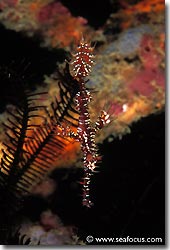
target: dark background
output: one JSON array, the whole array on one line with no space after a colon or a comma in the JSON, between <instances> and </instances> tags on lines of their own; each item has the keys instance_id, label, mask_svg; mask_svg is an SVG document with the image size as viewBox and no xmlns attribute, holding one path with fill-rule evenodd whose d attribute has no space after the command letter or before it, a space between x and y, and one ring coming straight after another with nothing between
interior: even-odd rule
<instances>
[{"instance_id":1,"label":"dark background","mask_svg":"<svg viewBox=\"0 0 170 250\"><path fill-rule=\"evenodd\" d=\"M54 213L58 214L66 225L75 225L78 231L79 237L84 240L89 235L100 237L162 237L164 242L165 228L165 113L147 116L131 126L131 134L126 135L120 140L116 138L110 143L106 140L99 148L100 153L103 157L99 172L93 177L91 192L94 205L90 210L81 206L81 186L77 183L83 175L83 171L79 169L67 170L55 170L51 177L55 179L58 183L58 189L49 202L45 201L40 198L32 198L27 201L25 208L22 213L34 221L38 220L41 212L50 207ZM38 39L34 39L27 38L23 35L7 30L0 24L0 84L1 88L0 97L0 112L4 111L6 104L10 102L8 97L15 94L15 82L24 81L27 83L30 89L36 88L36 83L43 81L43 74L49 74L53 72L57 61L62 61L65 55L63 50L54 50L50 51L45 48L40 48ZM71 10L73 14L85 17L89 20L89 24L96 28L101 27L109 16L111 10L109 1L105 1L104 5L101 0L96 2L96 6L95 15L90 1L71 1L63 0L62 2ZM118 1L115 1L115 13L120 7ZM64 178L67 172L67 178ZM11 77L8 77L10 72Z\"/></svg>"}]
</instances>

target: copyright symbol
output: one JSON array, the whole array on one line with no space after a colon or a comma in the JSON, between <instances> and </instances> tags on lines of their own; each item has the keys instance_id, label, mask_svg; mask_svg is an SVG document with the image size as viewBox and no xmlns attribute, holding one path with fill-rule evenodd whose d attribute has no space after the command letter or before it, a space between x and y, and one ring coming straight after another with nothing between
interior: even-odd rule
<instances>
[{"instance_id":1,"label":"copyright symbol","mask_svg":"<svg viewBox=\"0 0 170 250\"><path fill-rule=\"evenodd\" d=\"M94 239L93 236L90 235L86 237L86 241L89 243L93 242Z\"/></svg>"}]
</instances>

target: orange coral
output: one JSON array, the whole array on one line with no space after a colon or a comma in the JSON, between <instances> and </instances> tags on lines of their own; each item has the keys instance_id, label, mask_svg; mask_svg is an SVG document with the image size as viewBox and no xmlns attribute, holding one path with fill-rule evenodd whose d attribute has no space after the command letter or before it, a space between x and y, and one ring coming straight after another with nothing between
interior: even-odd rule
<instances>
[{"instance_id":1,"label":"orange coral","mask_svg":"<svg viewBox=\"0 0 170 250\"><path fill-rule=\"evenodd\" d=\"M161 33L160 36L160 47L163 51L165 48L165 33Z\"/></svg>"},{"instance_id":2,"label":"orange coral","mask_svg":"<svg viewBox=\"0 0 170 250\"><path fill-rule=\"evenodd\" d=\"M152 12L150 11L158 12L164 10L165 6L165 1L163 0L153 0L147 1L149 0L144 0L140 2L135 5L131 6L128 5L124 3L124 4L122 5L127 6L124 11L127 14L133 14L135 12Z\"/></svg>"},{"instance_id":3,"label":"orange coral","mask_svg":"<svg viewBox=\"0 0 170 250\"><path fill-rule=\"evenodd\" d=\"M37 17L40 24L43 23L42 28L42 33L50 45L51 47L62 46L62 47L69 46L75 40L79 40L80 38L80 34L84 32L85 26L83 25L87 24L87 20L81 17L75 17L71 15L71 14L66 7L61 4L62 3L56 2L58 3L53 3L43 7L39 12L39 13Z\"/></svg>"},{"instance_id":4,"label":"orange coral","mask_svg":"<svg viewBox=\"0 0 170 250\"><path fill-rule=\"evenodd\" d=\"M6 0L2 0L2 3L0 0L0 10L2 10L1 15L2 21L6 26L18 31L23 31L30 36L36 34L36 31L41 36L43 40L43 45L51 47L61 47L70 46L75 40L79 40L81 33L88 33L84 30L91 29L87 25L87 20L82 17L74 17L70 12L60 1L48 0L32 0L28 1Z\"/></svg>"},{"instance_id":5,"label":"orange coral","mask_svg":"<svg viewBox=\"0 0 170 250\"><path fill-rule=\"evenodd\" d=\"M120 12L121 17L122 16L124 20L121 25L122 29L125 29L131 26L134 22L134 18L135 14L145 15L152 12L155 13L163 11L165 8L165 1L163 0L149 0L151 1L145 0L141 1L134 5L129 5L128 2L124 1L121 1L122 9Z\"/></svg>"},{"instance_id":6,"label":"orange coral","mask_svg":"<svg viewBox=\"0 0 170 250\"><path fill-rule=\"evenodd\" d=\"M29 9L31 12L35 12L39 11L39 10L42 6L43 5L39 2L32 2L34 3L30 3L29 8Z\"/></svg>"}]
</instances>

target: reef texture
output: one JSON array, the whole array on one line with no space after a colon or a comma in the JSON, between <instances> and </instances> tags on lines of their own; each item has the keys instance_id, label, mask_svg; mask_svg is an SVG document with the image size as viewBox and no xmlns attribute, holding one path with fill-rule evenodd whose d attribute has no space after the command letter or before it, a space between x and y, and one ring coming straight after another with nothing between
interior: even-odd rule
<instances>
[{"instance_id":1,"label":"reef texture","mask_svg":"<svg viewBox=\"0 0 170 250\"><path fill-rule=\"evenodd\" d=\"M18 232L19 242L21 245L25 245L26 243L31 246L37 245L41 245L45 246L54 245L58 246L63 245L83 245L83 242L78 239L73 232L73 227L69 226L64 226L59 218L56 214L54 214L49 210L42 212L40 216L40 221L34 222L35 223L28 221L23 223L21 227Z\"/></svg>"},{"instance_id":2,"label":"reef texture","mask_svg":"<svg viewBox=\"0 0 170 250\"><path fill-rule=\"evenodd\" d=\"M103 27L95 31L91 40L97 43L95 51L95 66L93 66L88 86L94 88L97 92L93 94L93 100L90 107L91 116L94 122L98 113L102 108L110 112L113 121L101 132L97 138L97 142L101 142L108 137L110 141L114 137L119 136L120 138L125 134L130 132L130 125L138 120L151 114L163 111L165 102L165 48L164 41L165 37L164 22L164 5L163 0L156 4L144 1L136 5L130 6L111 16ZM64 166L79 164L79 162L75 162L75 155L79 153L79 147L76 143L71 146L70 154L67 154L64 162ZM49 93L53 96L57 92L56 85L50 77L46 77L49 89ZM119 17L118 25L122 28L118 33L114 33L115 27L115 19ZM125 18L124 11L127 12L131 22L125 25ZM141 13L145 14L143 18L139 18ZM138 5L141 6L140 11ZM131 14L133 10L133 15Z\"/></svg>"},{"instance_id":3,"label":"reef texture","mask_svg":"<svg viewBox=\"0 0 170 250\"><path fill-rule=\"evenodd\" d=\"M41 36L43 46L56 47L67 47L76 40L80 38L80 34L86 30L91 28L86 27L87 21L84 17L73 17L70 12L62 3L58 1L46 0L40 0L32 1L34 0L26 1L20 1L2 0L0 3L0 9L1 11L0 16L0 20L8 29L12 29L18 32L23 32L29 36Z\"/></svg>"},{"instance_id":4,"label":"reef texture","mask_svg":"<svg viewBox=\"0 0 170 250\"><path fill-rule=\"evenodd\" d=\"M36 1L2 1L0 6L1 10L0 19L5 26L18 32L22 32L33 35L39 34L43 43L50 48L57 47L64 47L67 51L70 50L74 53L72 46L72 42L83 34L96 43L95 54L95 63L88 83L89 87L95 88L97 92L93 93L93 97L90 109L92 119L96 121L98 112L103 108L107 110L111 113L113 121L101 132L97 138L97 142L101 142L105 139L114 136L122 137L122 135L130 132L130 125L141 118L157 112L164 110L165 98L165 78L164 74L165 66L165 50L164 41L165 37L164 14L164 1L160 0L148 2L149 1L142 1L136 4L128 5L125 1L121 1L122 8L119 12L112 14L103 27L95 31L87 32L88 27L84 26L85 22L83 18L73 17L66 7L59 2L38 0ZM54 167L67 167L81 164L77 159L80 151L78 143L69 144L63 161L63 157L54 162ZM48 106L52 99L58 95L58 87L52 76L46 76L44 81L46 84L45 90L49 95L43 103ZM44 91L44 85L39 89Z\"/></svg>"},{"instance_id":5,"label":"reef texture","mask_svg":"<svg viewBox=\"0 0 170 250\"><path fill-rule=\"evenodd\" d=\"M66 7L58 1L42 0L31 1L1 0L0 5L0 21L7 29L11 29L17 32L22 32L28 36L38 36L41 42L41 46L45 46L50 49L55 48L61 48L74 53L73 47L73 43L83 35L96 44L95 49L95 62L88 82L88 86L95 89L92 99L90 110L92 121L95 121L100 110L103 109L111 114L112 122L101 131L96 139L97 143L102 143L104 139L113 140L114 137L122 138L123 134L130 133L130 125L138 120L151 114L164 111L165 101L165 45L164 0L141 1L136 4L130 5L125 1L121 1L122 8L119 12L111 14L105 24L97 30L94 29L87 25L87 20L82 17L74 17ZM74 244L67 230L61 226L59 231L56 226L46 232L42 225L28 224L20 231L22 237L25 229L27 235L31 240L30 244L34 245L38 242L43 245L58 244ZM50 173L54 168L71 167L81 167L81 162L80 145L76 142L68 141L63 153L51 163ZM38 88L38 92L44 91L48 91L48 98L41 97L41 105L45 105L49 107L52 100L59 95L59 89L52 75L44 76L44 85ZM7 119L8 115L5 111L0 118L0 125ZM40 194L41 190L40 185L30 192ZM1 141L5 143L5 139L2 126L0 126L1 134ZM32 231L36 231L38 237L32 238ZM34 123L39 123L35 118ZM42 196L46 196L42 190ZM26 242L27 238L21 239ZM52 184L52 190L55 188ZM42 188L45 189L41 182ZM63 68L63 64L59 66ZM63 234L59 236L59 232ZM3 148L3 143L0 147Z\"/></svg>"}]
</instances>

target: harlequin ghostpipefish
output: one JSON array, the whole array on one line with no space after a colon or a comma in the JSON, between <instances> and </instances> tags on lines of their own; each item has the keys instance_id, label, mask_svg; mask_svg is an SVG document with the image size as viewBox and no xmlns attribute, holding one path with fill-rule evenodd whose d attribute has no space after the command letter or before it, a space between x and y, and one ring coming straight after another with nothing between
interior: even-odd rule
<instances>
[{"instance_id":1,"label":"harlequin ghostpipefish","mask_svg":"<svg viewBox=\"0 0 170 250\"><path fill-rule=\"evenodd\" d=\"M75 100L76 108L79 113L78 127L76 133L71 131L69 127L65 128L62 128L62 132L63 136L68 136L75 139L75 140L80 142L83 157L84 177L81 183L83 186L83 202L82 200L83 205L87 207L91 207L92 203L90 199L90 187L91 177L95 171L98 161L102 158L98 154L97 146L95 142L95 139L97 131L103 128L104 125L110 123L110 115L106 111L102 110L100 115L95 123L96 124L92 124L90 117L88 105L92 99L92 96L89 90L86 86L87 79L86 78L90 73L92 67L94 63L93 59L94 57L93 53L94 47L91 47L89 43L82 38L78 46L77 45L77 50L73 57L72 61L68 63L72 68L72 75L77 81L79 85L79 90L75 96Z\"/></svg>"}]
</instances>

